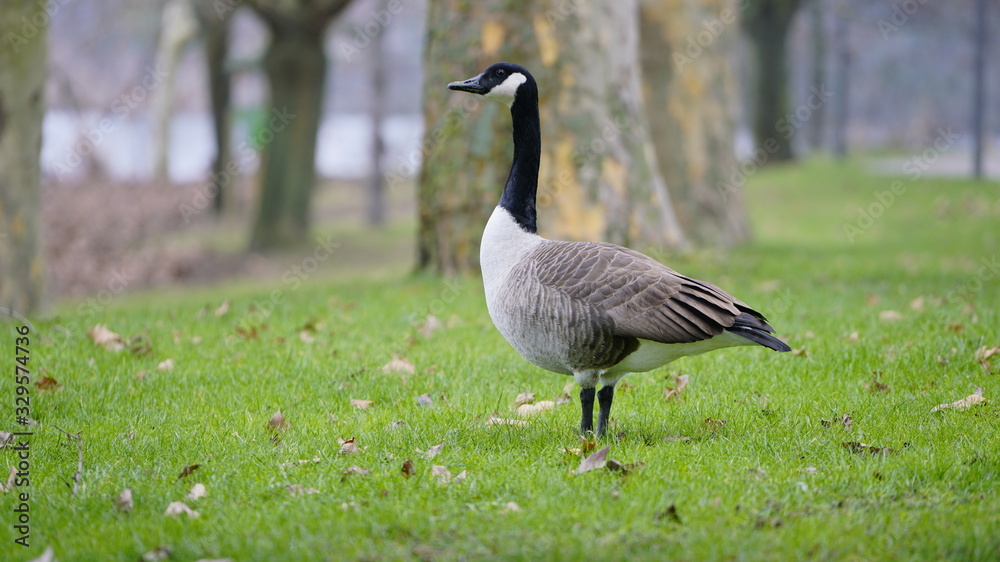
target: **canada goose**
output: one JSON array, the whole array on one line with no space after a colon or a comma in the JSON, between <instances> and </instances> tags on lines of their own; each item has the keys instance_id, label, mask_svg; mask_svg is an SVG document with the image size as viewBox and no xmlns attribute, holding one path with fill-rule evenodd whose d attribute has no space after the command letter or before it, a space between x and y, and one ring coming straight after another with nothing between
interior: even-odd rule
<instances>
[{"instance_id":1,"label":"canada goose","mask_svg":"<svg viewBox=\"0 0 1000 562\"><path fill-rule=\"evenodd\" d=\"M473 78L448 84L449 89L482 95L508 104L512 114L514 149L512 165L499 203L493 212L483 234L480 259L489 314L500 333L526 360L546 370L573 376L580 386L582 411L581 432L593 431L594 394L599 401L598 436L606 431L616 383L628 373L649 371L679 358L727 347L758 344L783 353L791 349L774 335L764 316L713 285L684 276L643 254L611 243L550 241L537 235L535 203L541 147L537 84L529 72L519 65L499 62Z\"/></svg>"}]
</instances>

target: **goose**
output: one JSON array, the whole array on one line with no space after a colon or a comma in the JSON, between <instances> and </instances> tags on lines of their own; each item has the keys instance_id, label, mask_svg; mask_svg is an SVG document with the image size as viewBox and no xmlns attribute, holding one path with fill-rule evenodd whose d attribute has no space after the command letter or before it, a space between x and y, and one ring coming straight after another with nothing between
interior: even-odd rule
<instances>
[{"instance_id":1,"label":"goose","mask_svg":"<svg viewBox=\"0 0 1000 562\"><path fill-rule=\"evenodd\" d=\"M529 362L548 371L573 376L580 387L581 433L592 432L595 395L599 404L596 436L605 435L616 385L626 374L653 370L677 359L727 347L759 345L784 353L791 348L776 336L764 316L716 286L683 275L641 253L612 243L555 241L543 238L537 232L535 204L541 148L537 85L530 72L517 64L498 62L473 78L448 84L448 89L480 95L508 104L512 117L514 150L512 165L498 205L491 214L482 237L480 258L487 308L492 321L507 342Z\"/></svg>"}]
</instances>

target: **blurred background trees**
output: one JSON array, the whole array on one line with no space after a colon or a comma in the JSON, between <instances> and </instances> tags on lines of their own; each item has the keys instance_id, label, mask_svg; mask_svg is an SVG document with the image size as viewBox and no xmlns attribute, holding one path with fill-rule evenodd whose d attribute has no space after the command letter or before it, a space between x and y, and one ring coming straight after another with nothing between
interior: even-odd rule
<instances>
[{"instance_id":1,"label":"blurred background trees","mask_svg":"<svg viewBox=\"0 0 1000 562\"><path fill-rule=\"evenodd\" d=\"M474 268L481 228L502 187L510 159L509 118L501 106L447 92L446 82L471 76L499 58L524 63L540 83L544 154L539 194L540 224L549 237L603 239L659 249L659 255L692 247L727 247L749 239L742 184L762 165L817 154L847 155L875 169L972 175L978 160L984 176L1000 174L996 149L1000 126L995 100L1000 87L991 32L1000 29L1000 11L985 0L964 0L944 6L913 0L873 3L856 0L635 0L613 3L537 0L521 3L455 3L442 0L290 0L283 2L216 0L103 1L5 4L4 25L0 115L2 210L0 261L0 276L3 301L36 303L42 270L31 234L41 222L52 295L85 294L124 278L129 289L184 280L207 280L258 272L262 250L273 261L307 252L315 234L368 228L357 248L388 238L401 243L383 257L358 249L357 257L451 273ZM944 134L952 141L933 163L913 159ZM31 175L40 160L42 197ZM44 79L44 96L23 96ZM15 292L14 275L28 275Z\"/></svg>"}]
</instances>

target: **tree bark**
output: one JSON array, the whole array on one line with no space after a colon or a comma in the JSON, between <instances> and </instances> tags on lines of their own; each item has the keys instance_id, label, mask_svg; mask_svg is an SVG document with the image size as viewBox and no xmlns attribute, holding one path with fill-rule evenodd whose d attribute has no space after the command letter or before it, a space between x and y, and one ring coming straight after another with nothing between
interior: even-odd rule
<instances>
[{"instance_id":1,"label":"tree bark","mask_svg":"<svg viewBox=\"0 0 1000 562\"><path fill-rule=\"evenodd\" d=\"M186 0L172 0L164 6L161 18L161 27L156 56L157 68L164 68L164 82L157 90L153 98L153 111L155 146L154 151L154 174L157 180L166 181L169 177L169 160L171 121L176 94L177 70L180 60L185 48L197 34L198 24L192 5Z\"/></svg>"},{"instance_id":2,"label":"tree bark","mask_svg":"<svg viewBox=\"0 0 1000 562\"><path fill-rule=\"evenodd\" d=\"M231 22L230 13L218 13L210 2L194 2L204 45L216 154L212 164L211 181L217 188L213 201L213 210L217 217L223 212L228 191L234 179L226 169L230 161L230 117L231 87L229 71L226 67L230 26Z\"/></svg>"},{"instance_id":3,"label":"tree bark","mask_svg":"<svg viewBox=\"0 0 1000 562\"><path fill-rule=\"evenodd\" d=\"M418 193L419 205L418 268L449 274L478 268L478 250L483 227L498 200L511 163L512 148L510 115L507 108L489 100L446 90L446 83L478 74L490 64L502 60L518 62L531 71L539 85L542 149L537 203L540 233L551 238L610 241L614 243L678 248L686 244L657 165L646 122L639 82L637 5L634 0L598 3L532 0L513 7L499 0L457 4L443 0L431 0L428 19L436 24L429 29L425 70L425 137L421 147L424 164L420 174ZM392 184L402 175L398 170L389 176ZM399 164L404 169L415 159Z\"/></svg>"},{"instance_id":4,"label":"tree bark","mask_svg":"<svg viewBox=\"0 0 1000 562\"><path fill-rule=\"evenodd\" d=\"M47 49L46 26L36 26L31 22L39 9L36 2L27 0L12 0L0 3L0 35L4 43L0 50L0 308L4 314L31 314L41 308L43 293L43 265L40 238L40 158L42 123L44 112L44 87L47 69Z\"/></svg>"},{"instance_id":5,"label":"tree bark","mask_svg":"<svg viewBox=\"0 0 1000 562\"><path fill-rule=\"evenodd\" d=\"M650 128L661 172L669 186L682 229L693 243L704 246L730 246L746 241L750 235L741 182L733 182L731 177L737 169L734 144L736 123L734 112L737 102L736 81L732 62L738 11L734 0L641 0L640 30L643 74Z\"/></svg>"},{"instance_id":6,"label":"tree bark","mask_svg":"<svg viewBox=\"0 0 1000 562\"><path fill-rule=\"evenodd\" d=\"M382 131L387 111L388 98L386 94L387 62L384 58L383 46L384 34L381 33L371 39L371 51L372 95L371 117L372 123L371 169L368 184L368 223L373 226L380 226L384 224L386 211L385 192L385 142ZM387 0L380 0L375 7L378 12L386 11Z\"/></svg>"},{"instance_id":7,"label":"tree bark","mask_svg":"<svg viewBox=\"0 0 1000 562\"><path fill-rule=\"evenodd\" d=\"M324 32L329 22L348 4L349 0L331 0L327 2L304 0L274 4L265 0L254 0L251 4L268 24L272 36L263 63L270 87L271 107L266 129L256 132L255 139L262 145L260 201L250 243L251 250L270 250L307 241L310 223L310 203L315 180L315 153L326 74L326 59L323 47Z\"/></svg>"},{"instance_id":8,"label":"tree bark","mask_svg":"<svg viewBox=\"0 0 1000 562\"><path fill-rule=\"evenodd\" d=\"M789 101L786 41L792 19L799 4L799 0L755 0L747 3L744 13L743 25L754 46L756 65L756 79L753 126L755 145L759 147L770 145L776 148L769 151L768 161L786 161L794 158L791 143L792 130L784 120L789 111Z\"/></svg>"}]
</instances>

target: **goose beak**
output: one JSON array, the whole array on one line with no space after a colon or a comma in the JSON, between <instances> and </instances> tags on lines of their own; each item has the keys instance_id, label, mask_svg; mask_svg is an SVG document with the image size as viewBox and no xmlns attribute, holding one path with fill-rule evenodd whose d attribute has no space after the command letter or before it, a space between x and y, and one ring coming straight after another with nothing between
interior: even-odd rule
<instances>
[{"instance_id":1,"label":"goose beak","mask_svg":"<svg viewBox=\"0 0 1000 562\"><path fill-rule=\"evenodd\" d=\"M448 88L451 90L467 92L481 95L486 93L487 89L480 84L480 81L482 74L476 76L463 81L453 82L448 84Z\"/></svg>"}]
</instances>

